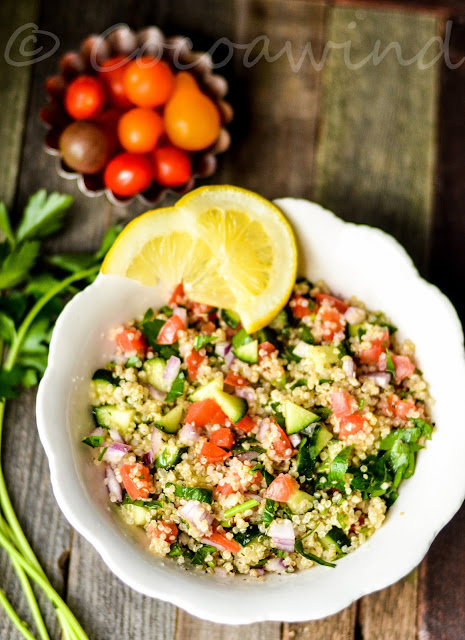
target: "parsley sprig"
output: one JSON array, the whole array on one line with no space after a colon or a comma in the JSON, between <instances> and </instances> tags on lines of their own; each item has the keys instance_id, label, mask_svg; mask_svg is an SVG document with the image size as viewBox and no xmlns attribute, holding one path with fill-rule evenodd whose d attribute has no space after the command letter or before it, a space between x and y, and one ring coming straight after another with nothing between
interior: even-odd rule
<instances>
[{"instance_id":1,"label":"parsley sprig","mask_svg":"<svg viewBox=\"0 0 465 640\"><path fill-rule=\"evenodd\" d=\"M49 343L54 322L69 298L92 281L99 271L101 262L120 230L116 227L108 231L97 253L67 254L44 257L42 241L59 230L63 225L66 213L72 202L72 196L40 190L30 198L15 229L4 204L0 203L0 334L0 445L7 399L18 395L22 389L36 385L46 369ZM87 636L67 605L51 585L31 547L18 521L7 490L0 457L0 545L9 555L28 602L40 640L51 640L29 581L31 579L42 589L53 604L65 637L75 640L88 640ZM0 590L0 603L8 616L24 638L35 638L13 609L4 594Z\"/></svg>"}]
</instances>

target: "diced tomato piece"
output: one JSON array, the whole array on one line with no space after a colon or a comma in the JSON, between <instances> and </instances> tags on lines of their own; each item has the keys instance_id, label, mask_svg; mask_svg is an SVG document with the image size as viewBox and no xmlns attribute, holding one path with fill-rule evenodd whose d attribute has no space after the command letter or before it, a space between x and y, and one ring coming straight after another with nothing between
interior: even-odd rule
<instances>
[{"instance_id":1,"label":"diced tomato piece","mask_svg":"<svg viewBox=\"0 0 465 640\"><path fill-rule=\"evenodd\" d=\"M345 326L345 321L343 316L336 308L320 308L318 315L321 322L323 333L323 339L329 342L333 340L335 335L343 331Z\"/></svg>"},{"instance_id":2,"label":"diced tomato piece","mask_svg":"<svg viewBox=\"0 0 465 640\"><path fill-rule=\"evenodd\" d=\"M292 298L289 304L293 315L297 318L302 318L311 314L315 310L311 307L313 306L309 299L301 295L296 294Z\"/></svg>"},{"instance_id":3,"label":"diced tomato piece","mask_svg":"<svg viewBox=\"0 0 465 640\"><path fill-rule=\"evenodd\" d=\"M265 497L280 502L287 502L291 496L293 492L299 488L299 486L296 480L288 474L281 473L273 480L266 490Z\"/></svg>"},{"instance_id":4,"label":"diced tomato piece","mask_svg":"<svg viewBox=\"0 0 465 640\"><path fill-rule=\"evenodd\" d=\"M224 380L224 384L225 384L236 387L240 387L247 386L250 382L245 378L233 372L229 372Z\"/></svg>"},{"instance_id":5,"label":"diced tomato piece","mask_svg":"<svg viewBox=\"0 0 465 640\"><path fill-rule=\"evenodd\" d=\"M233 539L229 539L226 535L221 533L215 530L211 535L202 539L202 541L214 543L214 544L222 547L224 551L229 551L233 553L237 553L242 550L242 546Z\"/></svg>"},{"instance_id":6,"label":"diced tomato piece","mask_svg":"<svg viewBox=\"0 0 465 640\"><path fill-rule=\"evenodd\" d=\"M390 338L388 328L384 332L382 337L371 341L371 345L369 349L360 352L359 358L362 363L369 364L373 364L377 363L380 357L385 351L385 350L389 345Z\"/></svg>"},{"instance_id":7,"label":"diced tomato piece","mask_svg":"<svg viewBox=\"0 0 465 640\"><path fill-rule=\"evenodd\" d=\"M144 336L140 330L134 327L131 327L123 329L116 334L115 340L118 347L125 353L130 353L134 352L141 353L145 352L147 347L147 343Z\"/></svg>"},{"instance_id":8,"label":"diced tomato piece","mask_svg":"<svg viewBox=\"0 0 465 640\"><path fill-rule=\"evenodd\" d=\"M391 352L391 357L396 371L395 378L396 383L400 382L404 379L411 376L415 370L415 366L408 356L398 355Z\"/></svg>"},{"instance_id":9,"label":"diced tomato piece","mask_svg":"<svg viewBox=\"0 0 465 640\"><path fill-rule=\"evenodd\" d=\"M208 424L216 424L225 425L228 419L217 403L212 399L207 399L196 402L189 405L185 419L185 422L190 423L197 427L204 427Z\"/></svg>"},{"instance_id":10,"label":"diced tomato piece","mask_svg":"<svg viewBox=\"0 0 465 640\"><path fill-rule=\"evenodd\" d=\"M362 415L356 414L352 414L341 417L339 434L340 438L345 438L356 433L364 428L366 420Z\"/></svg>"},{"instance_id":11,"label":"diced tomato piece","mask_svg":"<svg viewBox=\"0 0 465 640\"><path fill-rule=\"evenodd\" d=\"M256 424L254 420L248 415L245 415L240 421L235 424L235 427L238 428L246 433L250 432L255 428Z\"/></svg>"},{"instance_id":12,"label":"diced tomato piece","mask_svg":"<svg viewBox=\"0 0 465 640\"><path fill-rule=\"evenodd\" d=\"M268 357L273 353L277 352L278 350L275 345L267 341L266 341L259 344L259 350L258 348L259 357L259 361L260 363L263 359Z\"/></svg>"},{"instance_id":13,"label":"diced tomato piece","mask_svg":"<svg viewBox=\"0 0 465 640\"><path fill-rule=\"evenodd\" d=\"M208 321L201 326L201 332L202 334L210 336L216 330L216 326L213 322L209 321Z\"/></svg>"},{"instance_id":14,"label":"diced tomato piece","mask_svg":"<svg viewBox=\"0 0 465 640\"><path fill-rule=\"evenodd\" d=\"M190 309L193 315L195 320L205 319L208 315L213 309L213 307L209 305L192 301L189 305L189 309Z\"/></svg>"},{"instance_id":15,"label":"diced tomato piece","mask_svg":"<svg viewBox=\"0 0 465 640\"><path fill-rule=\"evenodd\" d=\"M349 306L341 300L333 296L326 294L320 293L316 293L314 296L317 301L321 304L326 301L341 313L344 314L347 310Z\"/></svg>"},{"instance_id":16,"label":"diced tomato piece","mask_svg":"<svg viewBox=\"0 0 465 640\"><path fill-rule=\"evenodd\" d=\"M227 451L212 443L208 441L204 443L200 452L200 458L206 458L207 464L211 464L218 463L222 462L231 456L231 452Z\"/></svg>"},{"instance_id":17,"label":"diced tomato piece","mask_svg":"<svg viewBox=\"0 0 465 640\"><path fill-rule=\"evenodd\" d=\"M226 482L220 482L222 483L217 485L217 491L226 497L231 494L235 492L234 490L230 484Z\"/></svg>"},{"instance_id":18,"label":"diced tomato piece","mask_svg":"<svg viewBox=\"0 0 465 640\"><path fill-rule=\"evenodd\" d=\"M147 528L148 533L153 537L160 538L171 544L175 541L178 535L178 528L174 522L166 521L158 521L152 520Z\"/></svg>"},{"instance_id":19,"label":"diced tomato piece","mask_svg":"<svg viewBox=\"0 0 465 640\"><path fill-rule=\"evenodd\" d=\"M274 423L273 426L274 431L277 433L277 437L273 441L273 446L276 453L280 458L285 459L289 459L294 455L294 451L291 443L285 431L276 423Z\"/></svg>"},{"instance_id":20,"label":"diced tomato piece","mask_svg":"<svg viewBox=\"0 0 465 640\"><path fill-rule=\"evenodd\" d=\"M125 464L120 467L120 472L123 483L126 490L132 500L143 499L147 499L152 489L152 478L147 468L141 463L135 464Z\"/></svg>"},{"instance_id":21,"label":"diced tomato piece","mask_svg":"<svg viewBox=\"0 0 465 640\"><path fill-rule=\"evenodd\" d=\"M407 420L408 416L413 412L417 411L417 407L415 403L412 399L403 400L395 394L387 397L386 400L386 413L389 417L393 415L403 420Z\"/></svg>"},{"instance_id":22,"label":"diced tomato piece","mask_svg":"<svg viewBox=\"0 0 465 640\"><path fill-rule=\"evenodd\" d=\"M224 427L220 427L220 428L212 432L210 438L210 442L224 449L231 449L234 445L234 437L232 432L230 428Z\"/></svg>"},{"instance_id":23,"label":"diced tomato piece","mask_svg":"<svg viewBox=\"0 0 465 640\"><path fill-rule=\"evenodd\" d=\"M256 471L254 475L252 476L252 480L250 484L251 485L259 485L261 484L263 480L263 476L260 471Z\"/></svg>"},{"instance_id":24,"label":"diced tomato piece","mask_svg":"<svg viewBox=\"0 0 465 640\"><path fill-rule=\"evenodd\" d=\"M181 283L177 285L172 294L169 301L169 304L173 306L178 305L182 303L185 295L183 284L182 281Z\"/></svg>"},{"instance_id":25,"label":"diced tomato piece","mask_svg":"<svg viewBox=\"0 0 465 640\"><path fill-rule=\"evenodd\" d=\"M343 389L338 390L332 390L329 395L332 408L333 412L336 417L342 417L348 415L352 413L356 405L355 400L351 394Z\"/></svg>"},{"instance_id":26,"label":"diced tomato piece","mask_svg":"<svg viewBox=\"0 0 465 640\"><path fill-rule=\"evenodd\" d=\"M178 332L184 329L185 327L184 323L180 317L176 315L173 315L167 320L161 329L159 334L157 338L157 344L162 345L169 345L173 344L177 341L178 337Z\"/></svg>"},{"instance_id":27,"label":"diced tomato piece","mask_svg":"<svg viewBox=\"0 0 465 640\"><path fill-rule=\"evenodd\" d=\"M206 359L206 356L203 356L196 351L194 349L186 359L187 369L188 367L188 373L189 377L192 381L196 379L199 369Z\"/></svg>"}]
</instances>

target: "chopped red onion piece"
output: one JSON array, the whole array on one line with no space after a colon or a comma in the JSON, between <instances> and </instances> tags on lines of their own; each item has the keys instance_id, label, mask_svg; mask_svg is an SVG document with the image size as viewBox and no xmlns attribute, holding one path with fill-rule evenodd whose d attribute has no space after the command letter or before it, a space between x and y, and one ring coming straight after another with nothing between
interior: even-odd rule
<instances>
[{"instance_id":1,"label":"chopped red onion piece","mask_svg":"<svg viewBox=\"0 0 465 640\"><path fill-rule=\"evenodd\" d=\"M219 543L211 540L207 537L203 537L201 540L202 543L206 545L210 545L214 547L218 550L220 551L224 551L228 550L228 549Z\"/></svg>"},{"instance_id":2,"label":"chopped red onion piece","mask_svg":"<svg viewBox=\"0 0 465 640\"><path fill-rule=\"evenodd\" d=\"M363 322L366 318L366 313L364 310L357 307L349 306L344 315L345 320L350 324L359 324Z\"/></svg>"},{"instance_id":3,"label":"chopped red onion piece","mask_svg":"<svg viewBox=\"0 0 465 640\"><path fill-rule=\"evenodd\" d=\"M230 352L231 348L231 343L226 341L224 342L219 342L215 344L215 353L219 356L225 358L226 355Z\"/></svg>"},{"instance_id":4,"label":"chopped red onion piece","mask_svg":"<svg viewBox=\"0 0 465 640\"><path fill-rule=\"evenodd\" d=\"M292 523L290 520L286 520L279 522L275 520L271 524L268 530L268 534L272 539L275 546L279 549L288 552L294 551L295 537L294 528Z\"/></svg>"},{"instance_id":5,"label":"chopped red onion piece","mask_svg":"<svg viewBox=\"0 0 465 640\"><path fill-rule=\"evenodd\" d=\"M187 310L183 307L175 306L173 309L173 315L175 315L179 317L182 321L185 327L186 325L187 327Z\"/></svg>"},{"instance_id":6,"label":"chopped red onion piece","mask_svg":"<svg viewBox=\"0 0 465 640\"><path fill-rule=\"evenodd\" d=\"M92 436L105 436L105 430L101 427L97 427L91 431L89 435Z\"/></svg>"},{"instance_id":7,"label":"chopped red onion piece","mask_svg":"<svg viewBox=\"0 0 465 640\"><path fill-rule=\"evenodd\" d=\"M280 573L285 573L287 569L287 567L284 563L283 559L281 558L272 558L266 563L265 567L266 571Z\"/></svg>"},{"instance_id":8,"label":"chopped red onion piece","mask_svg":"<svg viewBox=\"0 0 465 640\"><path fill-rule=\"evenodd\" d=\"M156 427L153 427L152 433L151 436L151 448L154 455L155 456L157 455L161 448L163 444L163 439L161 431Z\"/></svg>"},{"instance_id":9,"label":"chopped red onion piece","mask_svg":"<svg viewBox=\"0 0 465 640\"><path fill-rule=\"evenodd\" d=\"M156 400L163 401L166 397L166 393L158 389L157 389L151 385L148 385L149 395L150 393L151 398L155 399Z\"/></svg>"},{"instance_id":10,"label":"chopped red onion piece","mask_svg":"<svg viewBox=\"0 0 465 640\"><path fill-rule=\"evenodd\" d=\"M146 465L152 465L154 461L155 458L152 450L150 450L150 451L142 455L142 462Z\"/></svg>"},{"instance_id":11,"label":"chopped red onion piece","mask_svg":"<svg viewBox=\"0 0 465 640\"><path fill-rule=\"evenodd\" d=\"M255 398L255 392L252 388L248 387L237 387L235 391L235 395L246 400L249 404L253 403L253 402Z\"/></svg>"},{"instance_id":12,"label":"chopped red onion piece","mask_svg":"<svg viewBox=\"0 0 465 640\"><path fill-rule=\"evenodd\" d=\"M257 433L257 440L261 442L265 440L267 434L270 428L270 420L265 418L258 423L259 427L259 429Z\"/></svg>"},{"instance_id":13,"label":"chopped red onion piece","mask_svg":"<svg viewBox=\"0 0 465 640\"><path fill-rule=\"evenodd\" d=\"M121 502L123 498L123 494L121 486L117 479L115 474L113 470L110 465L106 465L105 472L106 479L105 483L111 498L114 497L116 502Z\"/></svg>"},{"instance_id":14,"label":"chopped red onion piece","mask_svg":"<svg viewBox=\"0 0 465 640\"><path fill-rule=\"evenodd\" d=\"M213 513L207 510L199 501L193 500L189 500L178 509L180 515L189 523L194 526L203 533L211 533L211 527L214 517Z\"/></svg>"},{"instance_id":15,"label":"chopped red onion piece","mask_svg":"<svg viewBox=\"0 0 465 640\"><path fill-rule=\"evenodd\" d=\"M230 367L234 361L235 360L235 356L232 350L231 350L225 355L224 359L226 367Z\"/></svg>"},{"instance_id":16,"label":"chopped red onion piece","mask_svg":"<svg viewBox=\"0 0 465 640\"><path fill-rule=\"evenodd\" d=\"M174 382L179 372L181 365L181 360L176 356L171 356L167 362L163 374L163 378L170 386Z\"/></svg>"},{"instance_id":17,"label":"chopped red onion piece","mask_svg":"<svg viewBox=\"0 0 465 640\"><path fill-rule=\"evenodd\" d=\"M293 447L296 448L298 447L301 441L301 436L297 433L296 433L289 436L289 439Z\"/></svg>"},{"instance_id":18,"label":"chopped red onion piece","mask_svg":"<svg viewBox=\"0 0 465 640\"><path fill-rule=\"evenodd\" d=\"M124 441L122 437L117 430L113 429L109 429L109 432L108 432L110 436L114 442L123 443Z\"/></svg>"},{"instance_id":19,"label":"chopped red onion piece","mask_svg":"<svg viewBox=\"0 0 465 640\"><path fill-rule=\"evenodd\" d=\"M250 493L246 493L244 494L247 499L251 499L255 500L259 503L261 503L263 499L259 494Z\"/></svg>"},{"instance_id":20,"label":"chopped red onion piece","mask_svg":"<svg viewBox=\"0 0 465 640\"><path fill-rule=\"evenodd\" d=\"M200 437L199 430L191 423L185 423L179 432L178 436L181 441L185 443L194 443L198 441Z\"/></svg>"},{"instance_id":21,"label":"chopped red onion piece","mask_svg":"<svg viewBox=\"0 0 465 640\"><path fill-rule=\"evenodd\" d=\"M262 567L255 567L255 571L257 576L263 576L265 573L265 569Z\"/></svg>"},{"instance_id":22,"label":"chopped red onion piece","mask_svg":"<svg viewBox=\"0 0 465 640\"><path fill-rule=\"evenodd\" d=\"M103 460L104 460L112 464L117 464L124 456L127 452L131 450L131 446L129 445L117 442L115 442L108 447L103 456Z\"/></svg>"},{"instance_id":23,"label":"chopped red onion piece","mask_svg":"<svg viewBox=\"0 0 465 640\"><path fill-rule=\"evenodd\" d=\"M391 381L391 377L390 373L384 372L375 372L373 373L368 373L365 377L371 380L378 386L383 388L387 388Z\"/></svg>"},{"instance_id":24,"label":"chopped red onion piece","mask_svg":"<svg viewBox=\"0 0 465 640\"><path fill-rule=\"evenodd\" d=\"M251 461L254 460L258 458L260 454L258 452L252 451L248 451L240 453L236 456L241 462Z\"/></svg>"},{"instance_id":25,"label":"chopped red onion piece","mask_svg":"<svg viewBox=\"0 0 465 640\"><path fill-rule=\"evenodd\" d=\"M355 378L355 367L353 359L349 356L345 356L342 360L342 368L344 372L348 378Z\"/></svg>"}]
</instances>

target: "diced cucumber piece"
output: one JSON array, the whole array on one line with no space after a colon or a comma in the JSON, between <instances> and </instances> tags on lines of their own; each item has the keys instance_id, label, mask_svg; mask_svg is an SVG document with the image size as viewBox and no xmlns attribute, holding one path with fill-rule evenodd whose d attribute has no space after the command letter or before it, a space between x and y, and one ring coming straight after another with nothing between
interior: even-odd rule
<instances>
[{"instance_id":1,"label":"diced cucumber piece","mask_svg":"<svg viewBox=\"0 0 465 640\"><path fill-rule=\"evenodd\" d=\"M238 348L253 341L253 339L247 332L243 328L235 334L232 338L231 342L234 349Z\"/></svg>"},{"instance_id":2,"label":"diced cucumber piece","mask_svg":"<svg viewBox=\"0 0 465 640\"><path fill-rule=\"evenodd\" d=\"M169 469L175 466L181 462L182 458L182 454L188 450L188 447L166 446L161 452L158 456L155 461L155 466L158 468L162 468Z\"/></svg>"},{"instance_id":3,"label":"diced cucumber piece","mask_svg":"<svg viewBox=\"0 0 465 640\"><path fill-rule=\"evenodd\" d=\"M319 416L312 412L288 400L284 404L284 412L286 430L289 435L295 434L314 422L319 421Z\"/></svg>"},{"instance_id":4,"label":"diced cucumber piece","mask_svg":"<svg viewBox=\"0 0 465 640\"><path fill-rule=\"evenodd\" d=\"M318 425L314 430L310 438L310 446L314 447L315 452L316 456L327 446L333 437L331 433L322 425Z\"/></svg>"},{"instance_id":5,"label":"diced cucumber piece","mask_svg":"<svg viewBox=\"0 0 465 640\"><path fill-rule=\"evenodd\" d=\"M217 388L212 397L217 403L232 423L236 424L238 422L247 414L248 408L248 404L246 400L229 394Z\"/></svg>"},{"instance_id":6,"label":"diced cucumber piece","mask_svg":"<svg viewBox=\"0 0 465 640\"><path fill-rule=\"evenodd\" d=\"M129 432L130 428L135 416L135 410L128 408L121 409L113 405L104 405L93 408L93 415L98 426L105 428L114 428L123 435Z\"/></svg>"},{"instance_id":7,"label":"diced cucumber piece","mask_svg":"<svg viewBox=\"0 0 465 640\"><path fill-rule=\"evenodd\" d=\"M255 334L259 342L259 343L268 342L274 345L278 350L280 346L279 340L278 342L276 331L275 331L269 327L266 327L261 329Z\"/></svg>"},{"instance_id":8,"label":"diced cucumber piece","mask_svg":"<svg viewBox=\"0 0 465 640\"><path fill-rule=\"evenodd\" d=\"M349 324L348 327L348 332L350 337L359 337L360 335L359 331L363 328L363 323L359 323L355 324Z\"/></svg>"},{"instance_id":9,"label":"diced cucumber piece","mask_svg":"<svg viewBox=\"0 0 465 640\"><path fill-rule=\"evenodd\" d=\"M143 507L132 504L123 504L121 507L121 511L124 519L129 523L138 526L145 526L149 520L151 516L150 511Z\"/></svg>"},{"instance_id":10,"label":"diced cucumber piece","mask_svg":"<svg viewBox=\"0 0 465 640\"><path fill-rule=\"evenodd\" d=\"M236 329L240 322L240 318L238 314L234 311L225 309L221 309L221 317L224 322L232 329Z\"/></svg>"},{"instance_id":11,"label":"diced cucumber piece","mask_svg":"<svg viewBox=\"0 0 465 640\"><path fill-rule=\"evenodd\" d=\"M98 369L94 374L92 378L91 385L95 396L98 398L100 394L110 393L118 384L118 379L114 378L112 372L108 370L104 369Z\"/></svg>"},{"instance_id":12,"label":"diced cucumber piece","mask_svg":"<svg viewBox=\"0 0 465 640\"><path fill-rule=\"evenodd\" d=\"M311 435L303 437L296 457L298 475L304 475L308 480L313 475L317 459L322 450L325 448L332 438L331 434L323 425L319 424L315 426L315 427Z\"/></svg>"},{"instance_id":13,"label":"diced cucumber piece","mask_svg":"<svg viewBox=\"0 0 465 640\"><path fill-rule=\"evenodd\" d=\"M312 360L314 364L320 364L326 366L340 362L340 352L339 348L331 345L317 345L305 344L305 353L304 357Z\"/></svg>"},{"instance_id":14,"label":"diced cucumber piece","mask_svg":"<svg viewBox=\"0 0 465 640\"><path fill-rule=\"evenodd\" d=\"M177 405L155 423L158 428L167 433L175 433L178 431L183 411L182 405Z\"/></svg>"},{"instance_id":15,"label":"diced cucumber piece","mask_svg":"<svg viewBox=\"0 0 465 640\"><path fill-rule=\"evenodd\" d=\"M290 498L288 499L287 504L291 511L295 514L302 514L307 512L311 507L314 499L313 496L306 492L301 490L297 490L292 493Z\"/></svg>"},{"instance_id":16,"label":"diced cucumber piece","mask_svg":"<svg viewBox=\"0 0 465 640\"><path fill-rule=\"evenodd\" d=\"M164 380L163 375L166 364L165 360L161 358L151 358L153 359L146 360L143 367L146 374L148 383L157 389L166 392L170 391L171 383Z\"/></svg>"},{"instance_id":17,"label":"diced cucumber piece","mask_svg":"<svg viewBox=\"0 0 465 640\"><path fill-rule=\"evenodd\" d=\"M238 359L251 364L255 364L258 363L258 339L248 343L234 349L234 352Z\"/></svg>"},{"instance_id":18,"label":"diced cucumber piece","mask_svg":"<svg viewBox=\"0 0 465 640\"><path fill-rule=\"evenodd\" d=\"M282 309L269 325L270 328L278 332L282 331L289 326L289 318L286 309Z\"/></svg>"},{"instance_id":19,"label":"diced cucumber piece","mask_svg":"<svg viewBox=\"0 0 465 640\"><path fill-rule=\"evenodd\" d=\"M198 388L195 392L190 395L189 398L192 402L197 402L209 398L213 398L213 394L218 390L223 390L223 382L222 378L215 378L214 380L203 386Z\"/></svg>"},{"instance_id":20,"label":"diced cucumber piece","mask_svg":"<svg viewBox=\"0 0 465 640\"><path fill-rule=\"evenodd\" d=\"M338 555L343 553L342 547L347 546L349 547L351 544L350 538L344 533L342 529L334 525L331 529L324 537L320 538L322 545L328 550L335 546L336 551Z\"/></svg>"}]
</instances>

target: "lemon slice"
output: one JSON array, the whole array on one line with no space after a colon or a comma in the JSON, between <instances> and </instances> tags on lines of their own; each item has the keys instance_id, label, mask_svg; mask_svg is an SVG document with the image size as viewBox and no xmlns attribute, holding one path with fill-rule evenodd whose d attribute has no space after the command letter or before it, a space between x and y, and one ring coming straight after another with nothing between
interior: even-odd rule
<instances>
[{"instance_id":1,"label":"lemon slice","mask_svg":"<svg viewBox=\"0 0 465 640\"><path fill-rule=\"evenodd\" d=\"M250 333L268 324L286 303L295 281L297 264L297 249L292 229L281 211L273 204L255 193L234 186L222 185L201 187L182 197L175 206L150 211L133 220L122 232L109 252L102 266L102 273L128 277L150 286L165 284L172 287L183 281L186 294L193 300L214 306L234 310L239 313L244 328Z\"/></svg>"}]
</instances>

